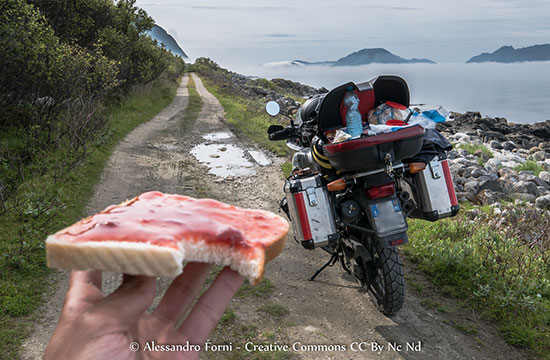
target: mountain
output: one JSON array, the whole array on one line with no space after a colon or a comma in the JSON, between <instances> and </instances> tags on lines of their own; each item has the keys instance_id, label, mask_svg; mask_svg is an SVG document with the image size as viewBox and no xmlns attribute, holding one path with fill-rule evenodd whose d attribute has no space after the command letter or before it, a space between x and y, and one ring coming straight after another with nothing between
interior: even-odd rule
<instances>
[{"instance_id":1,"label":"mountain","mask_svg":"<svg viewBox=\"0 0 550 360\"><path fill-rule=\"evenodd\" d=\"M309 62L301 60L297 60L264 64L266 66L282 66L286 67L295 66L318 65L341 66L358 66L367 64L378 63L392 64L403 63L430 63L432 64L436 63L428 59L419 59L415 58L411 59L406 59L396 55L383 48L365 48L334 61Z\"/></svg>"},{"instance_id":2,"label":"mountain","mask_svg":"<svg viewBox=\"0 0 550 360\"><path fill-rule=\"evenodd\" d=\"M188 57L178 44L174 38L169 34L161 27L155 24L152 29L149 33L152 39L156 40L158 42L163 45L174 54L183 58L188 58Z\"/></svg>"},{"instance_id":3,"label":"mountain","mask_svg":"<svg viewBox=\"0 0 550 360\"><path fill-rule=\"evenodd\" d=\"M544 44L540 45L535 45L527 47L515 49L513 46L503 46L492 53L483 53L473 57L465 63L486 62L494 62L507 63L531 61L550 61L550 44Z\"/></svg>"},{"instance_id":4,"label":"mountain","mask_svg":"<svg viewBox=\"0 0 550 360\"><path fill-rule=\"evenodd\" d=\"M425 63L436 63L427 59L406 59L396 55L383 48L371 48L369 49L365 48L337 60L332 66L355 66L376 63Z\"/></svg>"}]
</instances>

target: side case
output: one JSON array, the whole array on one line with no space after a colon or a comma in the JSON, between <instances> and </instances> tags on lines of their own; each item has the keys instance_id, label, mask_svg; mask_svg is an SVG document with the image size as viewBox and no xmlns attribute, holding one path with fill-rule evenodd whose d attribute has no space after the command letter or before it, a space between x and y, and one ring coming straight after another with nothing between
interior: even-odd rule
<instances>
[{"instance_id":1,"label":"side case","mask_svg":"<svg viewBox=\"0 0 550 360\"><path fill-rule=\"evenodd\" d=\"M417 193L415 197L420 209L413 213L413 217L417 217L431 221L435 221L447 217L454 216L459 212L459 207L455 192L455 189L448 162L444 154L436 157L429 162L424 170L415 174L413 179L416 185Z\"/></svg>"},{"instance_id":2,"label":"side case","mask_svg":"<svg viewBox=\"0 0 550 360\"><path fill-rule=\"evenodd\" d=\"M308 249L327 245L332 242L337 240L338 234L328 193L320 175L309 176L311 177L297 178L290 178L285 181L284 190L287 201L295 239L298 242L304 247Z\"/></svg>"}]
</instances>

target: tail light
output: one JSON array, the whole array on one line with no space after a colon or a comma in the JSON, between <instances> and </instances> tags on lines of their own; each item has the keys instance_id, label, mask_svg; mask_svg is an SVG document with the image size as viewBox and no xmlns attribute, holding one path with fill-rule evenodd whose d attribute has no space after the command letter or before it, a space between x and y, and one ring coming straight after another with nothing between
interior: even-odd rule
<instances>
[{"instance_id":1,"label":"tail light","mask_svg":"<svg viewBox=\"0 0 550 360\"><path fill-rule=\"evenodd\" d=\"M366 195L368 199L373 200L382 198L390 196L394 194L395 193L394 184L392 183L382 184L384 185L374 186L366 189L365 194Z\"/></svg>"}]
</instances>

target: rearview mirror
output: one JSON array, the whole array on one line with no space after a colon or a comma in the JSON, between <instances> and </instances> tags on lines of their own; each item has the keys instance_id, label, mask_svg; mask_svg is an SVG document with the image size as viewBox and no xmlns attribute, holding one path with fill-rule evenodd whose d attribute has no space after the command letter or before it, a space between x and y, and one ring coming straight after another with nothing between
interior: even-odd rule
<instances>
[{"instance_id":1,"label":"rearview mirror","mask_svg":"<svg viewBox=\"0 0 550 360\"><path fill-rule=\"evenodd\" d=\"M270 101L266 104L265 108L267 113L271 116L277 116L280 112L280 107L278 103L274 101Z\"/></svg>"}]
</instances>

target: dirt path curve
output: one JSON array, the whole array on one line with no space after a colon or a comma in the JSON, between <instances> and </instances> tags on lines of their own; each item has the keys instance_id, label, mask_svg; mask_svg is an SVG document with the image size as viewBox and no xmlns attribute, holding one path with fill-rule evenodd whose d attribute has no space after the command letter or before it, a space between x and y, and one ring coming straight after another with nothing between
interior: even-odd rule
<instances>
[{"instance_id":1,"label":"dirt path curve","mask_svg":"<svg viewBox=\"0 0 550 360\"><path fill-rule=\"evenodd\" d=\"M302 248L290 236L283 253L267 266L266 276L275 288L268 298L262 297L235 298L230 306L235 312L234 329L240 324L252 324L260 333L263 328L274 328L281 330L276 335L277 343L290 345L290 358L313 359L523 359L521 355L494 335L494 330L480 325L478 340L457 330L453 323L453 315L439 313L421 306L419 298L408 293L405 306L399 315L389 318L379 313L365 295L359 292L358 286L337 267L327 269L313 283L306 280L328 257L321 251L309 251ZM268 165L263 160L256 145L226 124L223 109L215 97L207 91L198 77L192 74L197 90L205 104L195 124L182 125L182 112L187 102L186 78L179 89L177 97L172 104L154 119L136 129L117 147L87 208L89 214L147 190L157 190L201 197L206 196L243 207L258 208L277 212L283 184L279 168L282 160L270 156ZM66 273L59 272L54 279L56 284L49 300L37 313L35 331L24 344L24 359L39 359L54 328L66 289ZM316 352L312 351L291 351L294 343L307 344L344 345L347 351ZM266 302L276 304L289 311L283 319L270 320L256 310ZM109 292L118 286L120 279L112 274L104 277L104 291ZM231 153L240 158L236 165L229 159L227 164L217 165L214 161ZM202 150L213 162L209 168L190 154L196 154ZM225 334L219 328L212 338L232 341L234 333ZM269 344L275 342L267 337L256 337L252 340L256 343ZM353 342L360 343L365 351L356 352L349 350ZM213 174L224 169L224 165L233 175L222 177ZM388 351L388 343L404 346L402 351ZM234 357L232 353L205 355L210 358ZM158 282L158 293L162 294L168 282L164 280ZM374 342L385 347L380 352L371 350ZM405 350L407 343L415 346L418 351ZM245 343L235 343L234 347L243 349ZM250 174L238 177L242 172Z\"/></svg>"}]
</instances>

